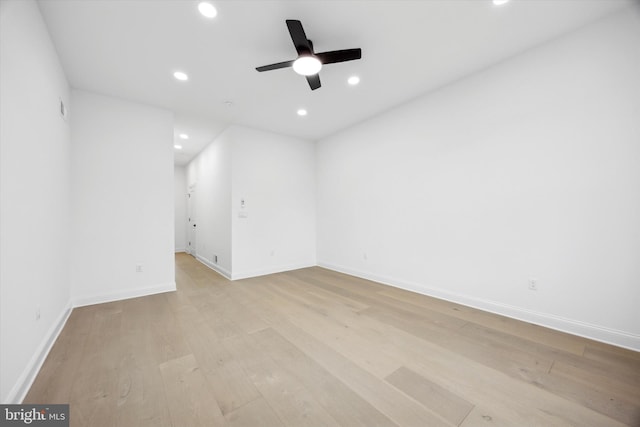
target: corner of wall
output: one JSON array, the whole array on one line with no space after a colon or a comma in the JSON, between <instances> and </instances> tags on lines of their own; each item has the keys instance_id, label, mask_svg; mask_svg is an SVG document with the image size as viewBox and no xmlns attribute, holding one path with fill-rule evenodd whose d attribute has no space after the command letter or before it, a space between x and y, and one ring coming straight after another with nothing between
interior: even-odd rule
<instances>
[{"instance_id":1,"label":"corner of wall","mask_svg":"<svg viewBox=\"0 0 640 427\"><path fill-rule=\"evenodd\" d=\"M52 325L40 343L30 359L11 390L3 403L18 404L23 401L38 374L50 351L64 327L72 311L71 303L69 302L64 309L58 318Z\"/></svg>"},{"instance_id":2,"label":"corner of wall","mask_svg":"<svg viewBox=\"0 0 640 427\"><path fill-rule=\"evenodd\" d=\"M72 304L74 308L79 307L116 301L152 295L156 294L176 291L177 287L175 282L170 282L166 283L143 287L138 287L128 290L97 294L74 296L72 299Z\"/></svg>"}]
</instances>

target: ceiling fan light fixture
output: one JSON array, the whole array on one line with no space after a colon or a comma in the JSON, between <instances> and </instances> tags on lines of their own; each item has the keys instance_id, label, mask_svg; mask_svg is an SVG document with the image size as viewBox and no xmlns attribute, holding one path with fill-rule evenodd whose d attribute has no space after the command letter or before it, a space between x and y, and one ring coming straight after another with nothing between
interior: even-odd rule
<instances>
[{"instance_id":1,"label":"ceiling fan light fixture","mask_svg":"<svg viewBox=\"0 0 640 427\"><path fill-rule=\"evenodd\" d=\"M173 73L174 78L175 78L180 81L187 81L188 79L188 75L185 73L181 71L177 71Z\"/></svg>"},{"instance_id":2,"label":"ceiling fan light fixture","mask_svg":"<svg viewBox=\"0 0 640 427\"><path fill-rule=\"evenodd\" d=\"M322 68L322 64L320 60L314 56L308 55L301 56L293 62L293 68L296 73L304 76L308 76L317 74Z\"/></svg>"},{"instance_id":3,"label":"ceiling fan light fixture","mask_svg":"<svg viewBox=\"0 0 640 427\"><path fill-rule=\"evenodd\" d=\"M215 7L210 3L205 1L198 3L198 9L201 14L206 17L211 19L217 16L217 11Z\"/></svg>"},{"instance_id":4,"label":"ceiling fan light fixture","mask_svg":"<svg viewBox=\"0 0 640 427\"><path fill-rule=\"evenodd\" d=\"M318 75L324 64L332 64L361 59L362 53L360 48L346 49L324 52L316 54L314 50L312 41L308 39L300 21L296 20L287 19L286 23L291 39L298 54L297 59L280 62L262 66L256 68L257 72L262 72L292 67L297 74L305 76L311 90L319 89L321 86L320 76Z\"/></svg>"}]
</instances>

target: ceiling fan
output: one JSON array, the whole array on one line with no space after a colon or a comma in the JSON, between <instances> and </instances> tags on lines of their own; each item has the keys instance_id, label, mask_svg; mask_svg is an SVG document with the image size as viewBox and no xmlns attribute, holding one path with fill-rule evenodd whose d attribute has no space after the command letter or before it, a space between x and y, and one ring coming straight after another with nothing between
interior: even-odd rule
<instances>
[{"instance_id":1,"label":"ceiling fan","mask_svg":"<svg viewBox=\"0 0 640 427\"><path fill-rule=\"evenodd\" d=\"M292 67L296 73L306 76L306 78L312 91L321 87L320 79L318 73L324 64L336 63L360 59L361 57L361 48L339 50L319 53L315 53L313 49L313 43L307 37L299 20L285 20L292 40L298 54L298 58L294 60L286 61L263 66L255 68L257 71L261 72L284 68Z\"/></svg>"}]
</instances>

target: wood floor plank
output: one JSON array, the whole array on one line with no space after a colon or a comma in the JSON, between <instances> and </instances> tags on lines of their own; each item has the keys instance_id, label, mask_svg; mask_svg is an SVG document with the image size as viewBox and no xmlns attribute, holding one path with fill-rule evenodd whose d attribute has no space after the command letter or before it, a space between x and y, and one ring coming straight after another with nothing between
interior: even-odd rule
<instances>
[{"instance_id":1,"label":"wood floor plank","mask_svg":"<svg viewBox=\"0 0 640 427\"><path fill-rule=\"evenodd\" d=\"M413 398L454 425L458 426L467 416L473 408L474 405L462 398L432 382L405 367L402 367L387 377L386 381Z\"/></svg>"},{"instance_id":2,"label":"wood floor plank","mask_svg":"<svg viewBox=\"0 0 640 427\"><path fill-rule=\"evenodd\" d=\"M376 292L388 289L388 286L357 277L348 275L335 271L320 267L312 267L307 269L303 269L292 272L292 274L300 273L301 275L314 277L323 281L331 283L341 283L346 279L348 281L350 289L363 295L368 295L372 292Z\"/></svg>"},{"instance_id":3,"label":"wood floor plank","mask_svg":"<svg viewBox=\"0 0 640 427\"><path fill-rule=\"evenodd\" d=\"M603 390L598 386L591 384L585 384L574 380L565 376L557 376L552 373L535 373L529 372L525 374L527 381L542 389L563 397L628 425L640 424L640 402L633 403L625 397L616 395Z\"/></svg>"},{"instance_id":4,"label":"wood floor plank","mask_svg":"<svg viewBox=\"0 0 640 427\"><path fill-rule=\"evenodd\" d=\"M215 398L204 377L193 355L187 355L161 364L160 369L167 398L167 402L172 421L175 426L182 426L187 425L195 427L216 425L223 426L227 424L217 404Z\"/></svg>"},{"instance_id":5,"label":"wood floor plank","mask_svg":"<svg viewBox=\"0 0 640 427\"><path fill-rule=\"evenodd\" d=\"M254 400L226 415L227 424L231 427L276 427L285 425L278 417L277 415L263 398Z\"/></svg>"},{"instance_id":6,"label":"wood floor plank","mask_svg":"<svg viewBox=\"0 0 640 427\"><path fill-rule=\"evenodd\" d=\"M236 360L243 365L255 385L269 405L279 417L283 425L290 426L339 426L336 420L320 405L311 392L304 386L302 382L273 360L270 353L263 350L255 339L255 334L248 336L240 336L227 339L222 343L229 352L234 355Z\"/></svg>"},{"instance_id":7,"label":"wood floor plank","mask_svg":"<svg viewBox=\"0 0 640 427\"><path fill-rule=\"evenodd\" d=\"M497 371L456 353L399 330L387 330L386 336L392 346L396 346L416 369L432 381L436 378L439 385L461 396L474 404L482 404L487 408L500 410L513 425L530 425L531 418L541 425L598 425L605 419L609 420L604 424L621 425L610 419L579 406L567 404L569 415L568 419L554 423L555 418L565 417L565 413L556 409L566 403L553 394L541 393L535 385L521 381L517 378L509 378ZM522 417L523 413L528 413L528 417Z\"/></svg>"},{"instance_id":8,"label":"wood floor plank","mask_svg":"<svg viewBox=\"0 0 640 427\"><path fill-rule=\"evenodd\" d=\"M208 324L202 320L194 322L185 322L183 330L195 357L208 383L223 414L227 414L262 396L257 389L237 359L232 356L225 348L222 343L216 339Z\"/></svg>"},{"instance_id":9,"label":"wood floor plank","mask_svg":"<svg viewBox=\"0 0 640 427\"><path fill-rule=\"evenodd\" d=\"M585 350L592 349L596 349L600 350L604 352L613 354L637 361L640 361L640 352L635 351L625 348L619 347L604 343L591 340L588 340Z\"/></svg>"},{"instance_id":10,"label":"wood floor plank","mask_svg":"<svg viewBox=\"0 0 640 427\"><path fill-rule=\"evenodd\" d=\"M546 359L553 360L553 366L550 371L558 375L562 375L588 385L597 384L599 388L618 396L631 397L632 402L640 402L640 372L636 372L596 360L590 359L570 353L563 352L554 348L529 340L469 322L459 331L467 336L472 336L485 342L490 345L501 345L527 352L533 356L541 357Z\"/></svg>"},{"instance_id":11,"label":"wood floor plank","mask_svg":"<svg viewBox=\"0 0 640 427\"><path fill-rule=\"evenodd\" d=\"M25 403L70 403L72 426L144 426L179 427L203 425L267 426L456 426L640 427L640 353L593 341L317 267L240 280L231 282L186 254L176 254L176 292L74 309L25 399Z\"/></svg>"},{"instance_id":12,"label":"wood floor plank","mask_svg":"<svg viewBox=\"0 0 640 427\"><path fill-rule=\"evenodd\" d=\"M528 367L524 367L516 361L519 359L511 361L507 359L507 367L510 366L512 367L506 370L516 379L528 379L527 385L536 386L526 374L531 371L537 372L536 366L537 364L534 357L533 363ZM555 417L563 417L564 415L559 412L544 413L544 411L539 411L537 415L540 417L540 423L548 423L553 421ZM500 370L506 369L499 363L496 363L491 354L487 354L482 360L483 362ZM477 353L481 349L474 349L473 347L461 348L463 349L458 348L459 352L461 350L468 356L466 351L470 348ZM550 366L548 362L538 370L542 372L547 371ZM558 402L550 395L550 402L551 407ZM590 416L588 412L579 415L583 418L587 418ZM499 398L508 400L507 396L502 396ZM519 419L518 422L522 422L525 420ZM362 336L362 331L358 331ZM531 392L530 388L527 392Z\"/></svg>"},{"instance_id":13,"label":"wood floor plank","mask_svg":"<svg viewBox=\"0 0 640 427\"><path fill-rule=\"evenodd\" d=\"M153 426L168 427L173 426L168 408L164 387L158 366L154 364L140 364L131 354L123 359L119 369L118 395L116 417L116 425L121 427L136 426Z\"/></svg>"},{"instance_id":14,"label":"wood floor plank","mask_svg":"<svg viewBox=\"0 0 640 427\"><path fill-rule=\"evenodd\" d=\"M144 297L123 301L123 312L121 324L121 357L118 369L118 376L117 425L122 427L129 426L156 426L169 427L173 426L168 408L164 385L159 368L159 363L166 360L173 351L168 352L160 346L162 339L157 336L161 331L155 322L150 322L149 312L158 309L155 304L151 304Z\"/></svg>"},{"instance_id":15,"label":"wood floor plank","mask_svg":"<svg viewBox=\"0 0 640 427\"><path fill-rule=\"evenodd\" d=\"M517 379L463 357L449 353L441 354L438 348L428 344L417 347L412 361L407 367L426 377L431 381L473 403L491 410L496 410L514 425L529 425L586 426L597 427L605 425L610 426L620 426L624 424L607 416L557 395L556 393L541 389L532 383ZM416 351L421 347L423 351ZM429 356L425 357L425 351Z\"/></svg>"},{"instance_id":16,"label":"wood floor plank","mask_svg":"<svg viewBox=\"0 0 640 427\"><path fill-rule=\"evenodd\" d=\"M386 333L383 333L387 340L386 348L395 348L398 354L402 359L419 367L421 374L429 379L428 374L435 370L441 387L459 395L471 402L479 402L496 407L495 403L499 402L497 407L506 414L513 412L511 419L512 425L522 425L530 417L522 418L518 412L512 409L518 405L525 406L529 403L522 403L522 395L516 398L512 394L510 389L513 383L517 383L517 379L506 379L496 371L473 360L414 336L399 329L381 324L377 326ZM469 385L479 383L494 388L490 394L484 393L476 388ZM503 382L502 386L496 389L491 381L497 379ZM548 422L547 417L540 415L540 423ZM435 360L442 364L436 368L431 365ZM520 390L525 395L533 388ZM352 328L363 334L363 330ZM443 372L447 372L449 376L443 375ZM540 399L543 403L546 399Z\"/></svg>"},{"instance_id":17,"label":"wood floor plank","mask_svg":"<svg viewBox=\"0 0 640 427\"><path fill-rule=\"evenodd\" d=\"M466 356L483 364L511 375L518 376L523 370L530 371L548 372L552 365L552 360L534 356L522 351L495 343L491 345L462 334L451 334L440 328L435 328L427 323L418 322L411 316L399 311L391 313L371 308L362 312L362 314L378 319L382 322L387 323L425 340L435 343L445 348Z\"/></svg>"},{"instance_id":18,"label":"wood floor plank","mask_svg":"<svg viewBox=\"0 0 640 427\"><path fill-rule=\"evenodd\" d=\"M342 426L395 426L396 424L350 389L336 377L289 343L272 329L266 329L253 334L263 350L264 349L287 370L297 377L312 394L314 398Z\"/></svg>"},{"instance_id":19,"label":"wood floor plank","mask_svg":"<svg viewBox=\"0 0 640 427\"><path fill-rule=\"evenodd\" d=\"M244 333L240 327L231 319L223 315L220 304L210 295L205 293L196 296L190 297L192 305L200 311L215 334L218 340L222 340L226 338L236 336Z\"/></svg>"},{"instance_id":20,"label":"wood floor plank","mask_svg":"<svg viewBox=\"0 0 640 427\"><path fill-rule=\"evenodd\" d=\"M356 361L361 366L378 376L384 377L403 365L401 361L382 351L371 352L369 349L371 340L351 330L350 326L339 320L307 308L291 299L286 292L273 286L263 290L267 302L284 309L283 313L288 320L303 327L306 331L346 356ZM377 342L384 344L383 336L379 335Z\"/></svg>"},{"instance_id":21,"label":"wood floor plank","mask_svg":"<svg viewBox=\"0 0 640 427\"><path fill-rule=\"evenodd\" d=\"M265 302L262 290L270 278L263 277L262 282L258 283L253 279L246 279L241 282L246 286L234 287L228 291L230 296L238 302L252 311L263 322L270 327L278 324L282 322L288 322L284 314L269 304L265 304Z\"/></svg>"},{"instance_id":22,"label":"wood floor plank","mask_svg":"<svg viewBox=\"0 0 640 427\"><path fill-rule=\"evenodd\" d=\"M373 406L399 425L409 426L420 425L439 426L445 422L412 399L403 398L398 390L389 385L381 379L371 374L357 365L351 360L301 329L299 323L289 322L284 315L278 313L274 307L284 308L279 302L275 305L265 304L269 294L262 289L263 294L239 290L239 297L248 304L258 300L262 303L255 306L256 312L269 321L273 328L297 346L300 350L338 378Z\"/></svg>"},{"instance_id":23,"label":"wood floor plank","mask_svg":"<svg viewBox=\"0 0 640 427\"><path fill-rule=\"evenodd\" d=\"M600 361L609 365L613 368L620 368L628 372L635 372L640 378L640 358L632 357L620 352L608 351L599 347L587 346L583 355L587 359Z\"/></svg>"},{"instance_id":24,"label":"wood floor plank","mask_svg":"<svg viewBox=\"0 0 640 427\"><path fill-rule=\"evenodd\" d=\"M475 406L463 421L459 427L513 427L512 422L506 419L497 411Z\"/></svg>"},{"instance_id":25,"label":"wood floor plank","mask_svg":"<svg viewBox=\"0 0 640 427\"><path fill-rule=\"evenodd\" d=\"M640 404L640 382L632 380L620 375L612 375L611 372L600 366L583 363L580 359L568 361L562 360L556 360L550 372L551 374L564 377L580 383L586 386L593 386L603 391L627 400L636 404Z\"/></svg>"},{"instance_id":26,"label":"wood floor plank","mask_svg":"<svg viewBox=\"0 0 640 427\"><path fill-rule=\"evenodd\" d=\"M122 302L123 312L123 322L122 333L135 336L143 339L145 348L138 350L147 352L143 359L147 362L153 361L158 364L189 354L190 350L181 332L177 327L175 317L163 293L146 297L126 300Z\"/></svg>"},{"instance_id":27,"label":"wood floor plank","mask_svg":"<svg viewBox=\"0 0 640 427\"><path fill-rule=\"evenodd\" d=\"M80 308L72 311L66 324L52 348L29 392L23 402L35 404L42 402L63 404L69 402L73 383L75 378L77 368L84 354L84 347L90 330L93 312L87 309Z\"/></svg>"},{"instance_id":28,"label":"wood floor plank","mask_svg":"<svg viewBox=\"0 0 640 427\"><path fill-rule=\"evenodd\" d=\"M355 392L370 404L400 426L410 426L427 425L431 427L436 427L450 425L434 413L413 399L406 399L399 390L391 386L383 380L371 374L340 354L294 325L281 323L277 327L277 332L325 369Z\"/></svg>"},{"instance_id":29,"label":"wood floor plank","mask_svg":"<svg viewBox=\"0 0 640 427\"><path fill-rule=\"evenodd\" d=\"M248 307L243 306L230 296L228 291L226 290L223 292L215 294L210 297L215 299L217 304L220 309L220 313L223 318L232 321L242 332L247 333L255 332L270 326L261 319Z\"/></svg>"},{"instance_id":30,"label":"wood floor plank","mask_svg":"<svg viewBox=\"0 0 640 427\"><path fill-rule=\"evenodd\" d=\"M384 295L382 291L373 292L370 288L368 292L360 291L355 293L351 286L346 287L313 278L309 282L320 289L324 290L331 295L347 295L351 298L367 304L360 311L370 307L382 308L392 310L401 310L411 313L425 322L429 322L435 325L439 325L451 329L458 329L466 324L467 320L438 311L429 309L425 307L407 303Z\"/></svg>"},{"instance_id":31,"label":"wood floor plank","mask_svg":"<svg viewBox=\"0 0 640 427\"><path fill-rule=\"evenodd\" d=\"M85 420L84 425L114 425L114 420L109 414L114 412L117 406L118 386L119 379L117 371L121 356L121 345L120 326L122 318L121 303L109 303L84 308L93 314L91 324L90 331L85 344L85 350L80 361L76 367L75 380L73 384L69 398L69 403L72 408L70 416L80 420Z\"/></svg>"},{"instance_id":32,"label":"wood floor plank","mask_svg":"<svg viewBox=\"0 0 640 427\"><path fill-rule=\"evenodd\" d=\"M294 288L298 294L305 293L314 297L318 300L322 301L333 306L340 306L352 311L359 311L368 308L368 304L364 303L362 296L352 293L348 296L341 294L335 292L335 289L330 290L324 289L328 286L318 286L318 282L312 283L299 276L293 274L280 274L278 278L281 284Z\"/></svg>"},{"instance_id":33,"label":"wood floor plank","mask_svg":"<svg viewBox=\"0 0 640 427\"><path fill-rule=\"evenodd\" d=\"M588 340L542 327L536 325L468 307L446 301L428 297L417 298L415 293L395 288L389 287L379 292L383 295L389 296L410 304L416 305L450 314L454 312L457 317L514 335L522 337L568 352L578 355L582 355Z\"/></svg>"}]
</instances>

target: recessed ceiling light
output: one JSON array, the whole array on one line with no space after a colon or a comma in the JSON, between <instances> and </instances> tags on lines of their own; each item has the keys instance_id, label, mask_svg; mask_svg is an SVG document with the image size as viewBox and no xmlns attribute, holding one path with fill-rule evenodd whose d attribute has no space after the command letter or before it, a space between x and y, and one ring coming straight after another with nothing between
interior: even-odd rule
<instances>
[{"instance_id":1,"label":"recessed ceiling light","mask_svg":"<svg viewBox=\"0 0 640 427\"><path fill-rule=\"evenodd\" d=\"M185 73L181 71L175 71L173 75L177 80L184 81L188 80L188 75Z\"/></svg>"},{"instance_id":2,"label":"recessed ceiling light","mask_svg":"<svg viewBox=\"0 0 640 427\"><path fill-rule=\"evenodd\" d=\"M505 4L509 2L511 0L493 0L493 4L497 6L500 6Z\"/></svg>"},{"instance_id":3,"label":"recessed ceiling light","mask_svg":"<svg viewBox=\"0 0 640 427\"><path fill-rule=\"evenodd\" d=\"M175 149L180 150L182 149L182 146L177 144L175 144L174 147Z\"/></svg>"},{"instance_id":4,"label":"recessed ceiling light","mask_svg":"<svg viewBox=\"0 0 640 427\"><path fill-rule=\"evenodd\" d=\"M293 64L293 68L295 72L301 75L308 76L317 74L321 70L322 66L321 61L314 56L302 56L295 60Z\"/></svg>"},{"instance_id":5,"label":"recessed ceiling light","mask_svg":"<svg viewBox=\"0 0 640 427\"><path fill-rule=\"evenodd\" d=\"M185 134L186 133L181 133L180 135L179 133L179 138L182 139L186 140L189 139L189 135Z\"/></svg>"},{"instance_id":6,"label":"recessed ceiling light","mask_svg":"<svg viewBox=\"0 0 640 427\"><path fill-rule=\"evenodd\" d=\"M211 3L207 2L200 2L198 5L198 9L200 13L204 16L208 18L213 18L217 15L217 11L216 9Z\"/></svg>"},{"instance_id":7,"label":"recessed ceiling light","mask_svg":"<svg viewBox=\"0 0 640 427\"><path fill-rule=\"evenodd\" d=\"M297 112L298 115L301 116L306 116L308 113L306 109L299 109Z\"/></svg>"},{"instance_id":8,"label":"recessed ceiling light","mask_svg":"<svg viewBox=\"0 0 640 427\"><path fill-rule=\"evenodd\" d=\"M355 85L359 84L360 80L360 78L359 77L354 75L348 78L348 84L351 85Z\"/></svg>"}]
</instances>

